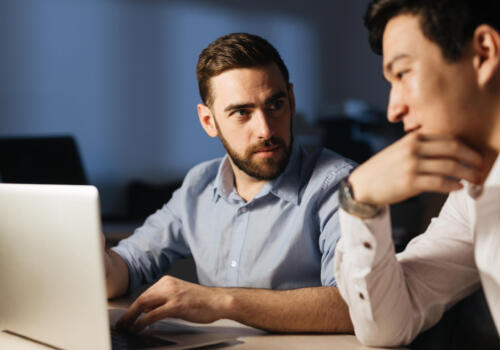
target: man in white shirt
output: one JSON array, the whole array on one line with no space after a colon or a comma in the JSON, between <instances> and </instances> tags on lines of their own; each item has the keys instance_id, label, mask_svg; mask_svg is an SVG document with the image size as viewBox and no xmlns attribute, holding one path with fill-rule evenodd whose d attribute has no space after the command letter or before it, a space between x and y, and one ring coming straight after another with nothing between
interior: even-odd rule
<instances>
[{"instance_id":1,"label":"man in white shirt","mask_svg":"<svg viewBox=\"0 0 500 350\"><path fill-rule=\"evenodd\" d=\"M340 219L342 234L335 258L335 272L341 294L348 304L356 335L362 343L373 346L396 346L409 343L421 332L436 324L447 309L482 286L497 329L500 330L500 210L500 160L496 161L500 146L500 16L496 8L499 0L374 0L369 6L365 19L373 50L383 55L383 72L391 87L387 116L390 122L403 122L407 135L360 166L340 184L339 194L341 206ZM425 233L415 238L401 254L394 255L388 206L425 191L451 193L438 218L434 219Z\"/></svg>"}]
</instances>

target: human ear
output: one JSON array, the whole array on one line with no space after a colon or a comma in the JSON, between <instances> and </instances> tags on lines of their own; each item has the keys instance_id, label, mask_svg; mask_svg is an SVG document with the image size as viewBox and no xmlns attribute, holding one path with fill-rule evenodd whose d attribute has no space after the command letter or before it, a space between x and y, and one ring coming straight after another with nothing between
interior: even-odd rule
<instances>
[{"instance_id":1,"label":"human ear","mask_svg":"<svg viewBox=\"0 0 500 350\"><path fill-rule=\"evenodd\" d=\"M198 104L197 106L197 110L200 122L203 128L207 134L211 137L216 137L218 136L218 132L215 123L214 117L212 112L208 106L204 104Z\"/></svg>"},{"instance_id":2,"label":"human ear","mask_svg":"<svg viewBox=\"0 0 500 350\"><path fill-rule=\"evenodd\" d=\"M474 68L477 73L477 80L480 87L486 86L495 76L498 72L500 63L500 36L499 32L489 25L480 25L475 31L473 37L474 58L473 62Z\"/></svg>"}]
</instances>

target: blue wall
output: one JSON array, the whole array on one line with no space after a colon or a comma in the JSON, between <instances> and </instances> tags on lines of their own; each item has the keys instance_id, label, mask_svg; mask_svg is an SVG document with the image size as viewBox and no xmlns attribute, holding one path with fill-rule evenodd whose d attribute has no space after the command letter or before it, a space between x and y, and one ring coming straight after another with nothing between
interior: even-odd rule
<instances>
[{"instance_id":1,"label":"blue wall","mask_svg":"<svg viewBox=\"0 0 500 350\"><path fill-rule=\"evenodd\" d=\"M205 135L198 121L195 108L199 100L194 68L200 51L218 36L232 32L244 31L262 35L277 47L289 68L297 99L297 109L310 123L315 121L318 111L326 105L347 98L359 98L381 107L385 105L387 86L381 79L380 58L370 53L361 19L368 1L254 1L181 1L139 0L135 1L87 0L1 0L0 5L0 136L54 134L73 134L77 139L89 179L100 189L104 213L121 214L124 210L124 187L133 178L159 183L181 178L190 167L204 160L223 155L224 151L219 142Z\"/></svg>"}]
</instances>

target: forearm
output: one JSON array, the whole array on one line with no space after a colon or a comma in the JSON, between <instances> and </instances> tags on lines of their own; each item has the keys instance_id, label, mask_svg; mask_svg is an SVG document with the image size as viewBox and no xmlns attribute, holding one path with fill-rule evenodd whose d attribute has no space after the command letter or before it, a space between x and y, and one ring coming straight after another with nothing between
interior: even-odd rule
<instances>
[{"instance_id":1,"label":"forearm","mask_svg":"<svg viewBox=\"0 0 500 350\"><path fill-rule=\"evenodd\" d=\"M112 298L124 295L128 289L129 283L129 275L127 266L124 261L120 256L120 255L113 251L108 249L105 252L104 256L106 268L106 277L107 297Z\"/></svg>"},{"instance_id":2,"label":"forearm","mask_svg":"<svg viewBox=\"0 0 500 350\"><path fill-rule=\"evenodd\" d=\"M342 236L337 245L335 260L335 273L340 292L349 306L357 337L363 344L373 346L398 346L410 342L419 330L418 323L413 322L419 310L413 310L401 267L396 259L391 236L390 217L387 208L383 214L372 220L362 221L341 210L340 217Z\"/></svg>"},{"instance_id":3,"label":"forearm","mask_svg":"<svg viewBox=\"0 0 500 350\"><path fill-rule=\"evenodd\" d=\"M223 312L223 318L232 319L244 324L259 328L277 332L306 332L329 333L353 333L353 327L349 317L347 305L343 301L336 287L315 287L281 291L258 289L232 288L223 288L219 289L226 295L228 301Z\"/></svg>"},{"instance_id":4,"label":"forearm","mask_svg":"<svg viewBox=\"0 0 500 350\"><path fill-rule=\"evenodd\" d=\"M445 310L477 288L478 279L472 246L472 236L465 222L460 224L462 203L456 203L456 195L452 195L452 201L448 200L439 217L435 219L427 231L410 242L404 252L396 256L392 243L389 214L387 213L371 220L362 221L341 210L340 215L342 237L337 246L335 260L335 273L340 291L348 304L358 339L365 345L374 346L399 346L408 344L422 331L434 325L441 317Z\"/></svg>"}]
</instances>

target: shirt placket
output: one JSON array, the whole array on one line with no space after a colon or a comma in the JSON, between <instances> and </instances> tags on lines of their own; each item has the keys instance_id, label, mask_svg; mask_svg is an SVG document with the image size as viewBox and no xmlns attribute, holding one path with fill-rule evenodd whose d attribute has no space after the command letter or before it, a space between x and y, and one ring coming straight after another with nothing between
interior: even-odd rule
<instances>
[{"instance_id":1,"label":"shirt placket","mask_svg":"<svg viewBox=\"0 0 500 350\"><path fill-rule=\"evenodd\" d=\"M238 208L236 217L234 223L233 227L232 240L228 264L229 264L227 277L228 281L228 285L233 286L239 286L239 278L241 254L244 246L250 211L250 205L245 205Z\"/></svg>"}]
</instances>

